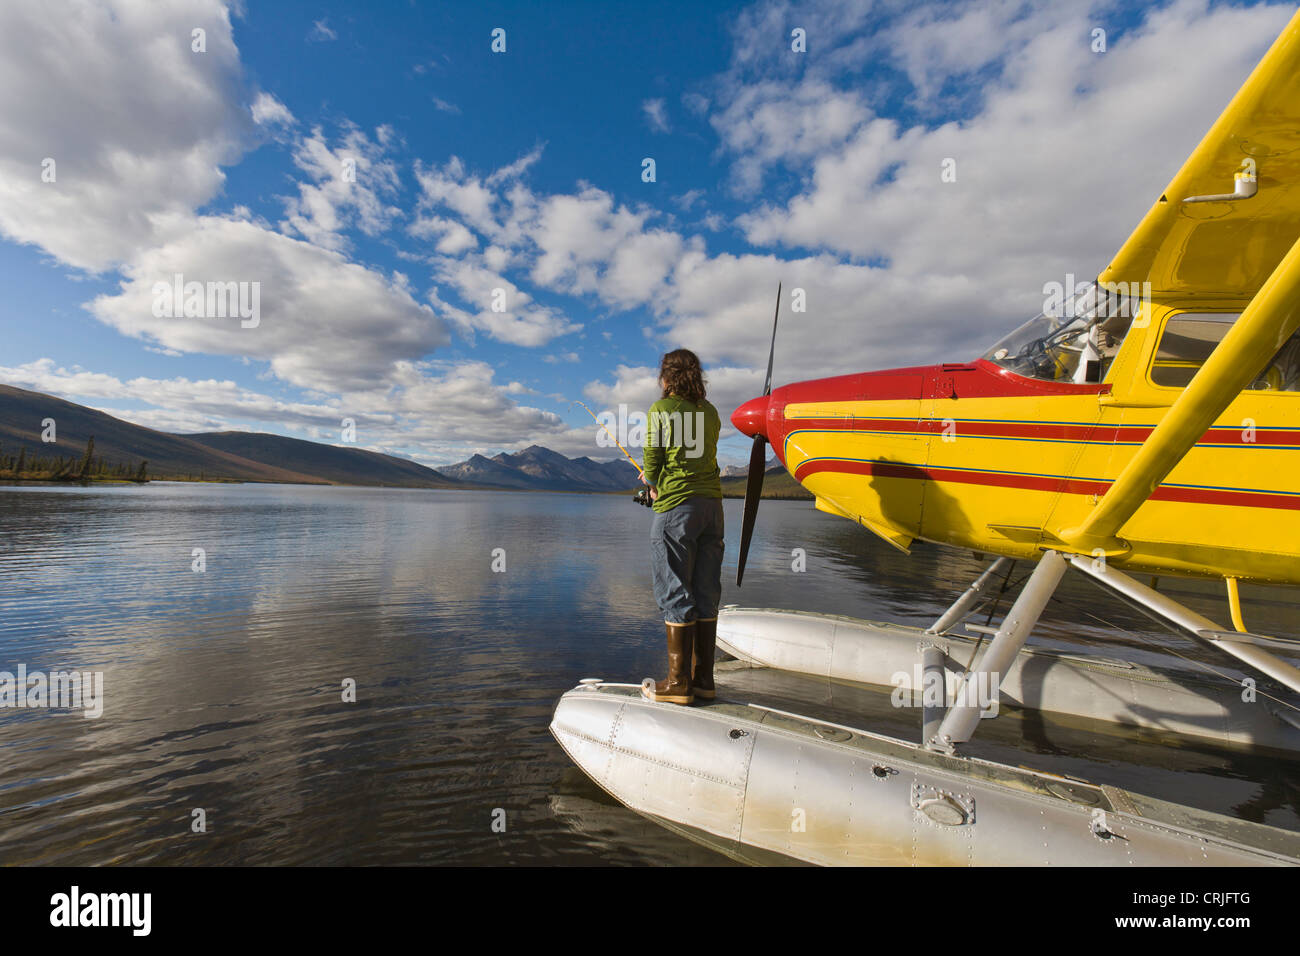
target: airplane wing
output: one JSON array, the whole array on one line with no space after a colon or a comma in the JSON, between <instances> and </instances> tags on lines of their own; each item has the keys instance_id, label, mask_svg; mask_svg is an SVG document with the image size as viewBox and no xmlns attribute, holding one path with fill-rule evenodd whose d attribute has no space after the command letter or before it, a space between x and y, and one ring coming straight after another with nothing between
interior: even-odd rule
<instances>
[{"instance_id":1,"label":"airplane wing","mask_svg":"<svg viewBox=\"0 0 1300 956\"><path fill-rule=\"evenodd\" d=\"M1273 272L1300 232L1300 15L1298 11L1149 212L1098 279L1112 290L1116 283L1151 283L1152 292L1255 294Z\"/></svg>"}]
</instances>

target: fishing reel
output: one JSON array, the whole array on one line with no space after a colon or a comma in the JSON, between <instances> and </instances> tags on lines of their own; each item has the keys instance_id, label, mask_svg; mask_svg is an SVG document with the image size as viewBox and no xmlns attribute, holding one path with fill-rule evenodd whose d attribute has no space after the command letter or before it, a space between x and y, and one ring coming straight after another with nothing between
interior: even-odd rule
<instances>
[{"instance_id":1,"label":"fishing reel","mask_svg":"<svg viewBox=\"0 0 1300 956\"><path fill-rule=\"evenodd\" d=\"M632 500L636 503L644 506L648 508L652 506L653 503L650 497L650 492L648 487L643 487L637 491Z\"/></svg>"}]
</instances>

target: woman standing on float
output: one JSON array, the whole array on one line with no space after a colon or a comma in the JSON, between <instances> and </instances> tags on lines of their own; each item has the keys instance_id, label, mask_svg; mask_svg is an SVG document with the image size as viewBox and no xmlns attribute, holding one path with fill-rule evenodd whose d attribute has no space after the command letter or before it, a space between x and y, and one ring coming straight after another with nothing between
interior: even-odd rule
<instances>
[{"instance_id":1,"label":"woman standing on float","mask_svg":"<svg viewBox=\"0 0 1300 956\"><path fill-rule=\"evenodd\" d=\"M643 682L642 692L648 699L689 705L695 697L714 699L713 665L721 587L721 566L724 547L722 494L716 452L721 423L717 410L706 400L705 382L698 357L689 350L679 349L663 355L659 375L662 397L648 410L643 480L648 484L655 514L650 532L655 597L666 623L668 651L668 679Z\"/></svg>"}]
</instances>

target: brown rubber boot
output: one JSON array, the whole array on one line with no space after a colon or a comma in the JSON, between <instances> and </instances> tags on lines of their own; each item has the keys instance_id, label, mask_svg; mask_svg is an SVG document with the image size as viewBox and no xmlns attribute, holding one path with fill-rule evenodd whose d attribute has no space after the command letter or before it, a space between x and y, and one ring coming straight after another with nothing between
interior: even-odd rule
<instances>
[{"instance_id":1,"label":"brown rubber boot","mask_svg":"<svg viewBox=\"0 0 1300 956\"><path fill-rule=\"evenodd\" d=\"M717 617L705 620L697 620L694 641L694 666L691 684L694 695L702 699L714 699L716 695L713 673L717 627Z\"/></svg>"},{"instance_id":2,"label":"brown rubber boot","mask_svg":"<svg viewBox=\"0 0 1300 956\"><path fill-rule=\"evenodd\" d=\"M663 681L654 681L648 677L643 683L641 691L643 696L650 700L685 705L692 703L693 699L690 677L690 671L695 633L695 622L676 624L666 622L668 650L668 678Z\"/></svg>"}]
</instances>

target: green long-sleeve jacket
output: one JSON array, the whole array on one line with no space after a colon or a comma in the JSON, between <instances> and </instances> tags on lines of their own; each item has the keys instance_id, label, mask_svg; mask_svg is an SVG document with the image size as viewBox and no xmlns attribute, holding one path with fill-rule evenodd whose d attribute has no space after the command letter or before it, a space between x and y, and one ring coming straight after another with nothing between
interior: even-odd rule
<instances>
[{"instance_id":1,"label":"green long-sleeve jacket","mask_svg":"<svg viewBox=\"0 0 1300 956\"><path fill-rule=\"evenodd\" d=\"M720 428L719 414L713 405L706 400L697 404L674 395L656 401L649 409L643 459L646 480L658 490L658 496L652 508L658 512L669 511L692 496L722 497L716 451Z\"/></svg>"}]
</instances>

